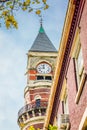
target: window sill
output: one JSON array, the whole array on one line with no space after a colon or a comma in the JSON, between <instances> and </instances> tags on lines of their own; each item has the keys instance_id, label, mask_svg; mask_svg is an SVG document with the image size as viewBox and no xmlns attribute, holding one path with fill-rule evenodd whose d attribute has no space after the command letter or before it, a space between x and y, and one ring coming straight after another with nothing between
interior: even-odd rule
<instances>
[{"instance_id":1,"label":"window sill","mask_svg":"<svg viewBox=\"0 0 87 130\"><path fill-rule=\"evenodd\" d=\"M84 73L83 72L82 76L78 90L75 100L75 103L78 104L81 94L82 90L84 86L84 84L86 80L86 74Z\"/></svg>"}]
</instances>

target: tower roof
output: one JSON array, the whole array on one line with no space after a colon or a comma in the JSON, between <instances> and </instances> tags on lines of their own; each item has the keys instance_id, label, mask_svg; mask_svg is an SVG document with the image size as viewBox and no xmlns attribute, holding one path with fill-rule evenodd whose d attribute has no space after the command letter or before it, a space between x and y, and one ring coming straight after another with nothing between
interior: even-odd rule
<instances>
[{"instance_id":1,"label":"tower roof","mask_svg":"<svg viewBox=\"0 0 87 130\"><path fill-rule=\"evenodd\" d=\"M46 34L43 28L42 24L41 24L38 35L37 36L34 42L29 51L33 52L37 51L35 52L57 52L56 48L54 46Z\"/></svg>"}]
</instances>

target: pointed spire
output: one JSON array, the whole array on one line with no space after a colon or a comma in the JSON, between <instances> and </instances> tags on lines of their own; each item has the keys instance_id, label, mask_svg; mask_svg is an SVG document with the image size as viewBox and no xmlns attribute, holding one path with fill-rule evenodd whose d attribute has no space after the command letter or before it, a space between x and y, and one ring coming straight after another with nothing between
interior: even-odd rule
<instances>
[{"instance_id":1,"label":"pointed spire","mask_svg":"<svg viewBox=\"0 0 87 130\"><path fill-rule=\"evenodd\" d=\"M39 17L41 17L40 22L40 27L39 32L34 42L29 51L35 52L33 51L40 52L57 52L56 48L54 46L46 34L43 27L42 23L43 19L42 21L42 16Z\"/></svg>"}]
</instances>

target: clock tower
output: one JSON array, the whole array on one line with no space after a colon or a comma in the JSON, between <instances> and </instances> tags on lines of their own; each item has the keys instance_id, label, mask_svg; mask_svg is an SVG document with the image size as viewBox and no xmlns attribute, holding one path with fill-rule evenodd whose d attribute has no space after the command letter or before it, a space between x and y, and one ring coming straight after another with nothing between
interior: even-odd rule
<instances>
[{"instance_id":1,"label":"clock tower","mask_svg":"<svg viewBox=\"0 0 87 130\"><path fill-rule=\"evenodd\" d=\"M41 24L38 35L37 36L33 44L27 54L27 73L26 71L27 79L27 84L24 90L24 95L25 103L24 107L21 108L18 113L18 122L20 129L21 130L29 130L30 125L31 126L33 126L37 129L38 128L41 130L43 129L44 120L45 120L46 111L48 103L49 96L50 94L50 90L52 83L54 75L56 59L57 57L57 51L49 39L44 30L42 24Z\"/></svg>"}]
</instances>

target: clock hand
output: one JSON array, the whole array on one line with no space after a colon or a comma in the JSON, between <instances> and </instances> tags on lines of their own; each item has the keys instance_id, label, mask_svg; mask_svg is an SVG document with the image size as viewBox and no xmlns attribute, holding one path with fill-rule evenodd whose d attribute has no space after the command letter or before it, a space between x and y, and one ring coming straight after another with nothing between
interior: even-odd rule
<instances>
[{"instance_id":1,"label":"clock hand","mask_svg":"<svg viewBox=\"0 0 87 130\"><path fill-rule=\"evenodd\" d=\"M45 65L43 64L42 68L45 69Z\"/></svg>"}]
</instances>

